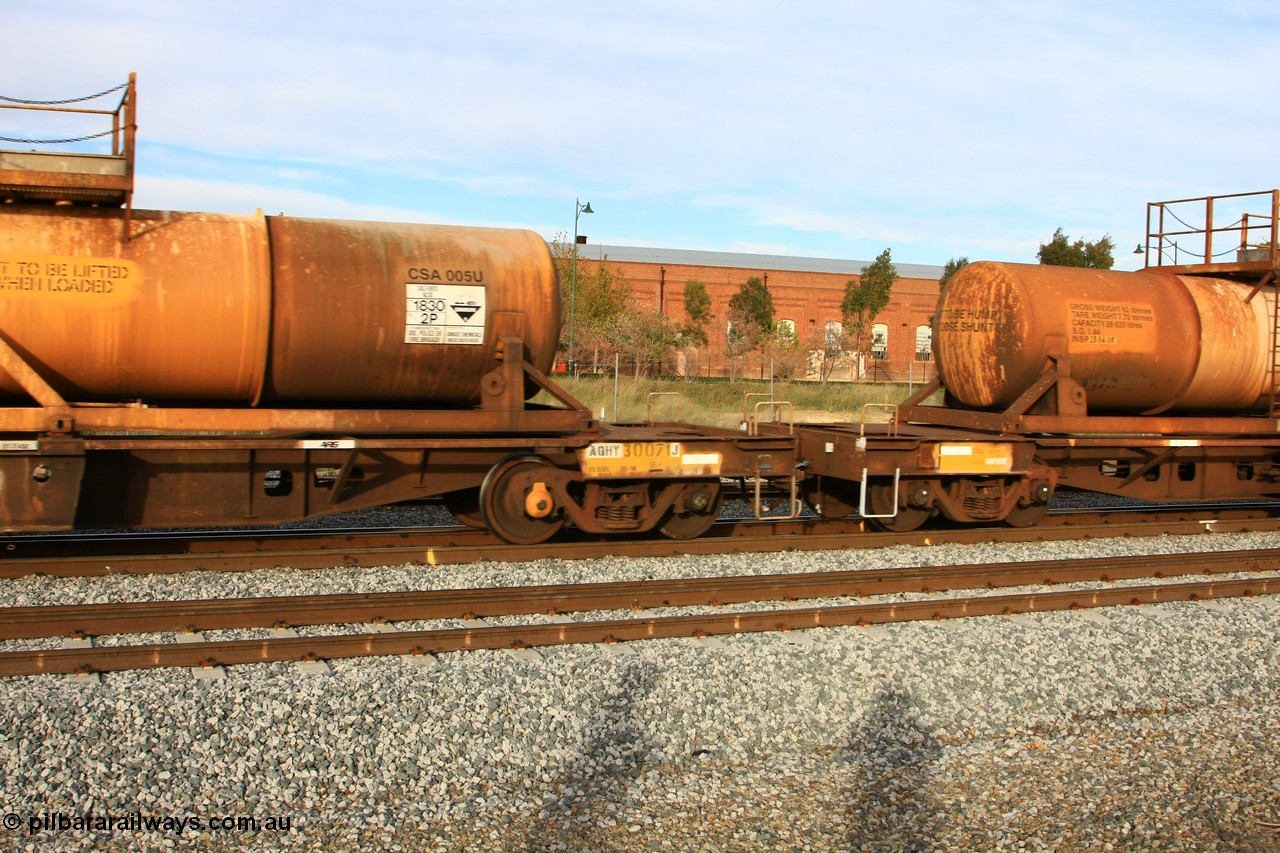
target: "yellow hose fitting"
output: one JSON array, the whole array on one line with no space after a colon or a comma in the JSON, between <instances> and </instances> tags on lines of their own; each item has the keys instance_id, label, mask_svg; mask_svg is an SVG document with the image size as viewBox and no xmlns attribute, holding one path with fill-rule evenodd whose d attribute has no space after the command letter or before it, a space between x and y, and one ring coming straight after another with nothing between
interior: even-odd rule
<instances>
[{"instance_id":1,"label":"yellow hose fitting","mask_svg":"<svg viewBox=\"0 0 1280 853\"><path fill-rule=\"evenodd\" d=\"M546 518L555 508L554 500L544 482L535 482L525 500L525 510L528 516L535 518Z\"/></svg>"}]
</instances>

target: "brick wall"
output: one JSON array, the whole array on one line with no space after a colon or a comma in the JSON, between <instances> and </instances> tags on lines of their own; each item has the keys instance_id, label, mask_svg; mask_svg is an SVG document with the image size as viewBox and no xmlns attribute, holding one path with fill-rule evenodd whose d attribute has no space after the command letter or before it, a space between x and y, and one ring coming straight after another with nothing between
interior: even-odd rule
<instances>
[{"instance_id":1,"label":"brick wall","mask_svg":"<svg viewBox=\"0 0 1280 853\"><path fill-rule=\"evenodd\" d=\"M696 354L699 375L721 376L726 374L725 344L728 302L748 278L757 277L766 283L776 308L775 319L792 321L801 341L816 341L828 321L841 322L840 306L850 274L804 271L641 262L607 258L606 262L623 276L632 289L635 310L657 310L660 293L664 315L677 322L686 322L683 293L685 285L690 280L704 283L711 298L713 317L707 328L709 344ZM933 378L933 361L917 359L917 327L928 326L938 300L938 280L899 277L892 290L889 305L872 321L887 327L887 359L864 365L863 379L906 381L909 377L918 382ZM598 262L584 257L579 260L579 271L591 272ZM844 380L857 378L853 368L846 368L831 377ZM753 364L751 370L758 373L759 367Z\"/></svg>"}]
</instances>

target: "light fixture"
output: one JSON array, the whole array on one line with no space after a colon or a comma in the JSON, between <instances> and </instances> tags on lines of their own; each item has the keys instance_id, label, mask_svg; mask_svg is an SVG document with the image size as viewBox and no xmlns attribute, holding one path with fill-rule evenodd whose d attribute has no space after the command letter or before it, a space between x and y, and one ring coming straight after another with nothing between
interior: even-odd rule
<instances>
[{"instance_id":1,"label":"light fixture","mask_svg":"<svg viewBox=\"0 0 1280 853\"><path fill-rule=\"evenodd\" d=\"M576 271L578 252L578 244L586 242L584 234L580 239L578 232L579 216L584 213L589 214L594 213L589 202L585 204L581 204L579 199L575 198L575 215L573 252L571 264L571 289L568 348L568 371L571 376L576 374L576 365L574 340L576 305Z\"/></svg>"}]
</instances>

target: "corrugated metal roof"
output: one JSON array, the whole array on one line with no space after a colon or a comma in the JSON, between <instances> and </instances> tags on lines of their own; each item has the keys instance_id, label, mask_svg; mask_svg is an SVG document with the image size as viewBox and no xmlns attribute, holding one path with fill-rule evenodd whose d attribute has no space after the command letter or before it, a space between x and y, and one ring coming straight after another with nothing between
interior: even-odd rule
<instances>
[{"instance_id":1,"label":"corrugated metal roof","mask_svg":"<svg viewBox=\"0 0 1280 853\"><path fill-rule=\"evenodd\" d=\"M771 270L801 271L850 275L859 275L871 261L818 258L663 248L586 244L579 247L579 257L591 260L609 259L627 262ZM940 280L944 267L932 265L905 264L894 262L899 277Z\"/></svg>"}]
</instances>

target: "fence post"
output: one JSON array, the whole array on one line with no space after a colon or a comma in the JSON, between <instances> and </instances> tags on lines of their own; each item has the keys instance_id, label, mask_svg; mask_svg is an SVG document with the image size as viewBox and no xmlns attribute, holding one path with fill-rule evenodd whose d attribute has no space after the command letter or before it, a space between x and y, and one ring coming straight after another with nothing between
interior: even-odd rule
<instances>
[{"instance_id":1,"label":"fence post","mask_svg":"<svg viewBox=\"0 0 1280 853\"><path fill-rule=\"evenodd\" d=\"M619 379L620 361L620 353L615 352L615 359L614 391L613 420L614 424L618 422Z\"/></svg>"}]
</instances>

